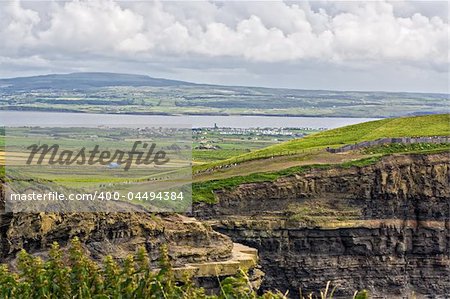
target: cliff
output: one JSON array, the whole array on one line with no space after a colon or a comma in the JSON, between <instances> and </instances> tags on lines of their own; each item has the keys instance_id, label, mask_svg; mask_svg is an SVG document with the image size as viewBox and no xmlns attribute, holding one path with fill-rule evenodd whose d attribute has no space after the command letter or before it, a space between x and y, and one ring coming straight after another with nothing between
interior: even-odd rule
<instances>
[{"instance_id":1,"label":"cliff","mask_svg":"<svg viewBox=\"0 0 450 299\"><path fill-rule=\"evenodd\" d=\"M232 190L220 190L216 191L217 205L198 204L194 209L197 216L210 221L216 230L230 236L233 240L257 248L260 254L261 266L266 275L262 288L288 290L294 298L300 290L307 292L319 289L329 281L338 287L338 296L348 296L358 289L366 288L377 298L391 298L409 296L413 294L432 297L446 297L450 286L450 212L450 191L449 180L450 156L446 153L425 155L396 155L385 157L375 164L361 167L322 169L282 178L272 182L244 184Z\"/></svg>"},{"instance_id":2,"label":"cliff","mask_svg":"<svg viewBox=\"0 0 450 299\"><path fill-rule=\"evenodd\" d=\"M256 250L235 243L240 243L258 249L259 263L265 275L261 289L288 291L294 299L301 289L304 294L324 287L327 281L338 287L337 296L348 298L356 290L366 288L377 298L401 298L415 294L420 298L446 298L450 285L450 192L449 179L450 157L447 153L424 155L394 155L383 158L377 163L361 167L318 169L281 178L273 182L243 184L234 189L216 191L217 204L195 204L193 213L203 221L179 215L151 214L144 212L122 213L78 213L66 214L32 213L0 214L0 261L14 267L16 253L23 248L44 258L51 243L57 241L64 247L71 238L78 236L87 252L96 260L109 254L120 260L140 246L145 246L156 268L161 244L168 244L170 258L178 271L188 271L198 278L199 283L213 290L218 277L232 275L241 267L250 270L251 278L257 286L263 274L257 267Z\"/></svg>"},{"instance_id":3,"label":"cliff","mask_svg":"<svg viewBox=\"0 0 450 299\"><path fill-rule=\"evenodd\" d=\"M174 268L175 274L181 277L187 273L193 276L200 285L211 291L217 288L217 277L224 277L237 274L240 269L250 270L250 279L254 287L258 288L263 274L257 267L257 251L240 244L233 243L229 237L214 231L209 225L181 215L154 215L143 211L130 213L75 213L69 214L51 213L28 213L4 214L0 215L0 262L8 264L13 270L16 265L16 255L22 248L35 255L46 259L50 247L53 242L58 242L65 251L69 241L76 236L80 239L87 254L95 260L103 259L107 254L116 259L121 260L133 253L141 246L145 247L149 255L151 266L156 269L159 265L160 251L162 244L167 244L170 258Z\"/></svg>"}]
</instances>

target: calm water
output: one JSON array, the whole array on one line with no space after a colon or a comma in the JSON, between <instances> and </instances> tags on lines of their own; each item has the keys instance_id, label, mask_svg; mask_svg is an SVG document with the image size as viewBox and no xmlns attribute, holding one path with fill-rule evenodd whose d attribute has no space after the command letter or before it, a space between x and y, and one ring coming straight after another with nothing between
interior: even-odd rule
<instances>
[{"instance_id":1,"label":"calm water","mask_svg":"<svg viewBox=\"0 0 450 299\"><path fill-rule=\"evenodd\" d=\"M103 114L67 113L50 112L0 111L0 125L5 126L92 126L103 125L112 126L116 125L121 126L141 126L158 124L162 126L171 125L189 125L194 128L203 127L213 127L215 123L220 127L250 128L279 127L333 128L374 120L374 118L342 118L320 117L285 117L263 116L170 116L160 115L156 116L144 115L125 115Z\"/></svg>"}]
</instances>

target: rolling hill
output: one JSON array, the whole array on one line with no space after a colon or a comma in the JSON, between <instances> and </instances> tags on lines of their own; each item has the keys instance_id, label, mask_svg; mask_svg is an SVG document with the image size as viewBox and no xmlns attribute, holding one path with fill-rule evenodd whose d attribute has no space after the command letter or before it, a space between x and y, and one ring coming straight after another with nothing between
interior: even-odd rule
<instances>
[{"instance_id":1,"label":"rolling hill","mask_svg":"<svg viewBox=\"0 0 450 299\"><path fill-rule=\"evenodd\" d=\"M364 151L356 153L333 154L325 151L325 147L334 147L387 137L450 136L450 114L441 114L412 117L386 119L358 124L330 130L310 135L306 137L271 146L260 150L219 162L195 166L194 171L206 169L214 170L212 172L200 173L193 185L194 201L214 203L215 199L213 190L233 188L241 184L255 182L273 181L281 177L297 174L315 168L320 168L362 166L377 162L381 157L398 152L413 153L426 153L450 151L450 144L432 144L425 146L418 144L412 146L398 147L383 147L379 150ZM240 163L230 168L221 168L220 165L233 165L236 161ZM292 156L284 156L285 153Z\"/></svg>"},{"instance_id":2,"label":"rolling hill","mask_svg":"<svg viewBox=\"0 0 450 299\"><path fill-rule=\"evenodd\" d=\"M344 145L367 141L388 137L408 137L431 136L445 136L450 135L450 114L439 114L437 115L430 115L410 117L395 118L391 118L342 127L310 135L304 138L295 140L265 148L257 152L248 154L250 158L252 154L277 154L284 151L296 151L302 149L320 148L329 147L338 147Z\"/></svg>"},{"instance_id":3,"label":"rolling hill","mask_svg":"<svg viewBox=\"0 0 450 299\"><path fill-rule=\"evenodd\" d=\"M421 116L396 118L391 118L368 122L343 127L309 135L307 137L286 142L267 147L263 149L255 151L218 162L197 166L197 170L212 168L219 165L229 165L237 162L241 163L252 160L276 156L291 155L295 153L310 152L328 147L335 148L346 145L388 137L409 137L432 136L450 136L450 114L438 114Z\"/></svg>"},{"instance_id":4,"label":"rolling hill","mask_svg":"<svg viewBox=\"0 0 450 299\"><path fill-rule=\"evenodd\" d=\"M273 88L200 84L151 77L143 75L92 72L88 73L54 74L29 77L0 79L0 110L51 111L63 111L93 113L147 114L226 115L318 116L327 117L370 117L379 118L441 113L449 108L450 101L446 94L372 91L340 91Z\"/></svg>"},{"instance_id":5,"label":"rolling hill","mask_svg":"<svg viewBox=\"0 0 450 299\"><path fill-rule=\"evenodd\" d=\"M124 86L139 87L148 86L152 87L175 86L184 85L188 86L194 84L188 82L149 77L145 75L124 74L97 72L79 72L81 73L59 74L54 74L38 76L13 78L7 79L0 79L0 87L7 88L11 90L34 90L45 89L64 90L98 88L112 86Z\"/></svg>"}]
</instances>

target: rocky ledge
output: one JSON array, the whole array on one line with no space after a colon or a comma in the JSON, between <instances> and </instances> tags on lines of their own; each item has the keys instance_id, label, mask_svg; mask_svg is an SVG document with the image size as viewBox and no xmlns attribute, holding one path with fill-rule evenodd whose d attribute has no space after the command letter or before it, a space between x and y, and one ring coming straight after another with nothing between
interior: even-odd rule
<instances>
[{"instance_id":1,"label":"rocky ledge","mask_svg":"<svg viewBox=\"0 0 450 299\"><path fill-rule=\"evenodd\" d=\"M203 286L209 289L214 289L217 284L217 278L236 274L239 269L249 270L252 282L255 287L259 286L263 273L257 269L257 251L244 245L233 243L230 238L220 233L213 231L209 225L181 215L156 215L144 212L135 212L131 213L73 213L69 214L31 213L4 214L0 215L0 246L1 250L0 262L7 263L14 269L17 253L23 248L34 255L46 258L50 247L53 242L58 242L64 250L72 238L77 237L81 240L85 250L94 260L100 260L109 255L119 260L124 259L127 255L135 253L138 247L143 246L148 252L152 266L156 269L159 263L161 244L168 245L169 256L174 267L175 274L183 275L189 273Z\"/></svg>"},{"instance_id":2,"label":"rocky ledge","mask_svg":"<svg viewBox=\"0 0 450 299\"><path fill-rule=\"evenodd\" d=\"M213 205L198 204L195 208L196 215L211 223L216 230L229 236L236 241L259 249L261 267L266 275L262 285L263 289L289 290L294 299L301 290L305 293L323 288L327 281L338 287L337 296L349 298L356 289L368 288L374 298L405 298L414 295L418 298L447 298L450 287L450 192L449 179L450 157L447 153L423 155L394 155L385 157L375 164L361 167L322 169L285 177L274 182L244 184L233 190L220 190L216 192L217 203Z\"/></svg>"}]
</instances>

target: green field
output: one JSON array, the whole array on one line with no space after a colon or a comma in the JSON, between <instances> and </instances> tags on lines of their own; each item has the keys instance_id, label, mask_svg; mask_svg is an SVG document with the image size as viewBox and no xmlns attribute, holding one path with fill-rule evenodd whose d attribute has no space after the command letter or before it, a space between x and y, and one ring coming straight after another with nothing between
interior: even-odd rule
<instances>
[{"instance_id":1,"label":"green field","mask_svg":"<svg viewBox=\"0 0 450 299\"><path fill-rule=\"evenodd\" d=\"M449 149L449 145L445 143L443 144L422 143L410 144L404 144L398 143L396 144L389 144L378 146L368 148L363 150L362 152L370 155L375 154L381 154L404 153L412 153L424 151L437 151Z\"/></svg>"},{"instance_id":2,"label":"green field","mask_svg":"<svg viewBox=\"0 0 450 299\"><path fill-rule=\"evenodd\" d=\"M212 171L193 184L193 191L194 201L211 203L215 201L213 191L220 189L232 189L243 183L247 183L267 181L273 181L281 177L303 172L313 168L320 168L362 166L374 163L379 160L382 156L397 153L430 153L450 151L450 144L429 144L423 143L406 145L400 144L393 144L369 148L348 154L333 154L323 151L328 147L339 147L345 145L387 137L450 136L450 114L441 114L416 117L410 117L391 119L387 119L348 126L310 135L302 139L298 139L275 145L256 151L226 160L194 167L197 171L202 168L212 167L226 163L239 162L234 171L220 169ZM267 171L271 165L279 163L279 160L262 158L294 153L302 153L302 151L312 151L304 160L305 154L298 154L298 166L282 168L276 171ZM261 159L262 168L258 168L252 165L256 159ZM333 163L330 158L338 156L342 158L340 163ZM317 164L315 157L320 155L321 163ZM217 175L221 175L221 179L216 179ZM246 168L246 163L252 166ZM228 176L226 171L231 172ZM293 159L297 158L293 154ZM329 164L326 159L330 159Z\"/></svg>"},{"instance_id":3,"label":"green field","mask_svg":"<svg viewBox=\"0 0 450 299\"><path fill-rule=\"evenodd\" d=\"M10 88L0 89L0 110L41 111L58 111L96 113L167 114L206 115L260 115L346 117L373 117L377 118L396 117L405 115L432 114L448 110L449 104L448 94L395 92L387 92L311 90L192 84L185 82L172 82L162 79L155 85L154 79L133 75L125 75L127 79L123 79L125 74L97 73L75 73L77 74L53 75L0 80L0 83ZM141 85L135 85L138 81Z\"/></svg>"},{"instance_id":4,"label":"green field","mask_svg":"<svg viewBox=\"0 0 450 299\"><path fill-rule=\"evenodd\" d=\"M267 182L272 182L279 178L301 173L313 169L328 169L337 165L325 164L311 164L313 165L300 166L288 168L280 171L274 172L253 173L253 174L232 177L221 180L215 180L193 183L192 189L195 202L206 202L211 203L215 202L213 191L221 189L232 189L244 183ZM382 157L378 156L379 157L372 157L340 164L339 167L347 168L353 166L358 166L360 167L374 163Z\"/></svg>"},{"instance_id":5,"label":"green field","mask_svg":"<svg viewBox=\"0 0 450 299\"><path fill-rule=\"evenodd\" d=\"M211 163L194 167L194 171L199 171L217 166L250 161L255 159L268 158L274 156L290 155L298 153L321 150L327 147L336 148L345 145L388 137L408 137L431 136L446 136L450 135L450 114L439 114L422 116L385 119L347 126L310 135L306 137L271 146L242 155L218 162Z\"/></svg>"},{"instance_id":6,"label":"green field","mask_svg":"<svg viewBox=\"0 0 450 299\"><path fill-rule=\"evenodd\" d=\"M2 169L1 173L12 193L23 194L35 191L39 193L45 193L57 191L68 196L72 194L109 194L113 193L117 195L116 200L131 200L140 204L145 202L139 199L133 200L134 194L146 192L160 192L164 191L179 192L183 191L186 204L190 203L190 190L183 186L190 184L191 176L191 138L190 128L186 130L155 128L117 128L101 127L95 128L59 127L21 127L19 128L7 128L6 133L0 140L6 144L4 151L0 149L0 165L6 165L6 169ZM31 163L26 163L31 156L29 147L34 145L39 146L57 146L57 150L52 154L46 154L42 164L37 162L40 154L35 155ZM136 148L134 161L130 160L130 168L127 170L127 153L133 148L135 141L141 141L140 146ZM163 165L150 162L160 150L168 159ZM124 159L117 160L117 167L111 167L114 155L121 152ZM137 163L136 156L139 151L142 157L148 157L148 163ZM160 203L166 205L170 210L174 203L160 200L155 206ZM97 148L95 156L91 162L89 156ZM142 146L143 142L147 143L146 150ZM185 207L184 201L179 207ZM149 151L153 145L155 150ZM159 209L166 208L158 206ZM84 153L77 158L80 153Z\"/></svg>"},{"instance_id":7,"label":"green field","mask_svg":"<svg viewBox=\"0 0 450 299\"><path fill-rule=\"evenodd\" d=\"M216 169L203 175L200 179L198 175L194 177L193 194L195 201L214 202L213 190L222 189L231 189L243 183L267 181L273 181L281 177L299 173L314 168L362 166L378 161L383 155L399 153L429 153L446 151L450 150L450 144L412 144L408 145L398 144L383 145L343 154L336 154L328 153L324 149L328 147L335 147L388 137L450 136L450 114L386 119L353 125L312 134L302 138L280 143L259 149L266 144L270 144L276 142L269 138L254 140L233 136L220 140L214 132L205 139L213 144L220 144L220 150L193 150L194 161L210 161L212 162L194 166L194 173L203 169L212 169L216 166L230 164L239 160L239 164L229 169ZM43 170L36 168L28 167L23 173L37 178L48 179L58 184L73 188L92 188L101 183L107 182L119 187L122 181L144 181L151 178L152 172L147 169L137 168L132 179L118 170L111 170L101 169L92 173L85 167L72 167L70 172L62 176L60 172L51 168ZM88 144L93 141L88 139L80 139L80 135L63 130L49 137L48 132L39 132L43 137L39 140L50 143L56 141L62 144L73 147L74 137L77 145ZM96 141L106 145L113 137L115 146L127 148L130 139L122 136L124 132L117 131L110 135L103 135L98 132L88 132L88 135L96 135ZM27 144L27 138L15 138L15 145L19 148ZM158 175L165 174L159 170ZM199 144L199 140L194 143Z\"/></svg>"},{"instance_id":8,"label":"green field","mask_svg":"<svg viewBox=\"0 0 450 299\"><path fill-rule=\"evenodd\" d=\"M202 164L222 160L226 160L230 158L238 156L258 150L303 136L321 131L321 130L309 128L307 129L294 128L284 129L282 131L290 133L292 135L284 135L279 133L280 129L248 129L244 134L223 134L224 128L205 128L194 130L192 139L193 143L192 159L195 164ZM198 149L202 146L207 145L217 147L212 149ZM272 133L263 132L268 130Z\"/></svg>"}]
</instances>

